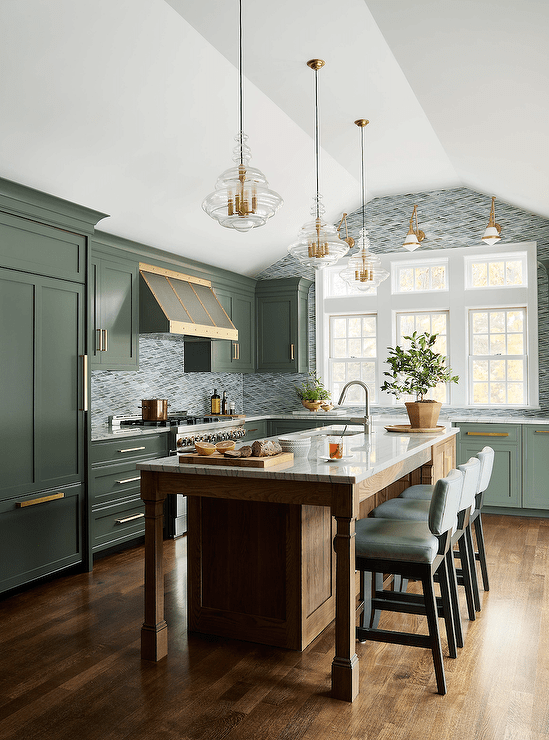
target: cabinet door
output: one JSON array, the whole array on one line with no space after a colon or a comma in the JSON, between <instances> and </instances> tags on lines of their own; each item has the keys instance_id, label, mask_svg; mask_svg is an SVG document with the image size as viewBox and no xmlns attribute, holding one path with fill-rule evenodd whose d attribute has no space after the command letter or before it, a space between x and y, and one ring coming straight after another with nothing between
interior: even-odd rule
<instances>
[{"instance_id":1,"label":"cabinet door","mask_svg":"<svg viewBox=\"0 0 549 740\"><path fill-rule=\"evenodd\" d=\"M540 509L549 509L549 427L543 426L523 425L524 471L523 507L527 508Z\"/></svg>"},{"instance_id":2,"label":"cabinet door","mask_svg":"<svg viewBox=\"0 0 549 740\"><path fill-rule=\"evenodd\" d=\"M104 369L130 370L138 368L138 265L132 261L100 259L96 257L92 260L92 305L91 309L93 345L92 360L92 367Z\"/></svg>"},{"instance_id":3,"label":"cabinet door","mask_svg":"<svg viewBox=\"0 0 549 740\"><path fill-rule=\"evenodd\" d=\"M485 506L520 508L522 504L521 485L522 468L521 463L521 448L520 425L490 425L459 424L461 430L457 450L457 462L460 464L479 452L485 445L493 448L495 453L493 470L490 484L484 496L483 502Z\"/></svg>"},{"instance_id":4,"label":"cabinet door","mask_svg":"<svg viewBox=\"0 0 549 740\"><path fill-rule=\"evenodd\" d=\"M234 371L245 373L254 372L255 368L255 323L254 319L255 303L254 296L247 296L235 294L232 299L232 311L231 318L235 326L238 330L238 342L231 342L231 364Z\"/></svg>"},{"instance_id":5,"label":"cabinet door","mask_svg":"<svg viewBox=\"0 0 549 740\"><path fill-rule=\"evenodd\" d=\"M257 372L280 372L298 373L308 372L308 291L311 281L296 278L267 281L260 281L257 285L256 299L257 313Z\"/></svg>"},{"instance_id":6,"label":"cabinet door","mask_svg":"<svg viewBox=\"0 0 549 740\"><path fill-rule=\"evenodd\" d=\"M49 487L79 482L83 479L84 430L82 404L83 390L82 355L84 354L83 337L84 316L83 287L74 283L0 269L0 404L3 411L3 422L0 428L0 500Z\"/></svg>"}]
</instances>

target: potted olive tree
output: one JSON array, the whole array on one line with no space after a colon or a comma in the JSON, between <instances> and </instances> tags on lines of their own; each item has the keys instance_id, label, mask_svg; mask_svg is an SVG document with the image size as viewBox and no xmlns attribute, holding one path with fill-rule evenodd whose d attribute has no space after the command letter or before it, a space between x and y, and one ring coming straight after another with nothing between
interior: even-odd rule
<instances>
[{"instance_id":1,"label":"potted olive tree","mask_svg":"<svg viewBox=\"0 0 549 740\"><path fill-rule=\"evenodd\" d=\"M303 383L299 386L295 386L296 392L304 407L311 411L318 411L319 408L329 402L330 397L330 393L323 385L320 378L315 372L311 372Z\"/></svg>"},{"instance_id":2,"label":"potted olive tree","mask_svg":"<svg viewBox=\"0 0 549 740\"><path fill-rule=\"evenodd\" d=\"M440 402L424 398L429 390L441 383L458 383L459 377L452 374L452 370L446 367L444 356L433 350L438 334L420 333L415 332L410 336L404 336L404 339L409 341L409 346L406 350L399 346L388 347L389 353L387 359L390 369L383 374L389 378L381 387L381 390L393 394L398 398L407 395L415 395L417 401L405 403L411 427L415 429L431 429L436 427L441 406Z\"/></svg>"}]
</instances>

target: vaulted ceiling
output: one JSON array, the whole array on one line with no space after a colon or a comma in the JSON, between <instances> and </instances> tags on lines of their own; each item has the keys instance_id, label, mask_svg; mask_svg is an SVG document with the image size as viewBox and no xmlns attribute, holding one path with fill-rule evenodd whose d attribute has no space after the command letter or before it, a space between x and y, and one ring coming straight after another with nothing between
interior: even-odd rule
<instances>
[{"instance_id":1,"label":"vaulted ceiling","mask_svg":"<svg viewBox=\"0 0 549 740\"><path fill-rule=\"evenodd\" d=\"M0 175L111 215L98 225L102 230L252 276L282 256L309 215L313 192L313 74L305 62L315 56L327 62L319 74L321 111L321 187L328 220L335 221L360 206L360 147L355 118L367 117L366 144L368 197L467 186L549 219L548 75L549 71L549 3L545 0L323 0L244 0L245 46L245 126L252 152L251 164L261 169L286 202L265 226L242 235L219 226L202 211L201 204L222 171L231 165L237 121L238 0L1 0L0 97Z\"/></svg>"}]
</instances>

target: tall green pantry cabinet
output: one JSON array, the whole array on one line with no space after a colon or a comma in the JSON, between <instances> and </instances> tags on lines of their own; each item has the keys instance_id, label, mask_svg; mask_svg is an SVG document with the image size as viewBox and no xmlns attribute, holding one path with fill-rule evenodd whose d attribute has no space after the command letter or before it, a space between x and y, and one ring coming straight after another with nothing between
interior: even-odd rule
<instances>
[{"instance_id":1,"label":"tall green pantry cabinet","mask_svg":"<svg viewBox=\"0 0 549 740\"><path fill-rule=\"evenodd\" d=\"M86 282L88 263L88 239L96 222L105 215L0 179L0 407L2 411L0 436L0 593L86 561L86 544L85 453L88 433L86 408L89 390L87 375Z\"/></svg>"}]
</instances>

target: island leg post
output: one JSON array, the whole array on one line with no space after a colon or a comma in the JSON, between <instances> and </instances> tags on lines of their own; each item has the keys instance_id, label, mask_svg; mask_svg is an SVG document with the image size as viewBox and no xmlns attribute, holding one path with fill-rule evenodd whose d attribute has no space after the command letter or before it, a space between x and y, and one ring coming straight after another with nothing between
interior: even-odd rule
<instances>
[{"instance_id":1,"label":"island leg post","mask_svg":"<svg viewBox=\"0 0 549 740\"><path fill-rule=\"evenodd\" d=\"M335 632L335 654L332 664L332 697L351 702L355 699L359 691L359 663L356 651L356 619L355 566L355 517L336 517L337 528L334 543L334 547L336 554L336 609Z\"/></svg>"},{"instance_id":2,"label":"island leg post","mask_svg":"<svg viewBox=\"0 0 549 740\"><path fill-rule=\"evenodd\" d=\"M141 658L145 660L158 661L167 655L168 649L167 638L168 634L166 622L164 618L164 582L163 559L163 522L165 493L160 493L157 473L149 471L141 471L141 497L145 504L145 549L144 600L144 621L141 632Z\"/></svg>"}]
</instances>

